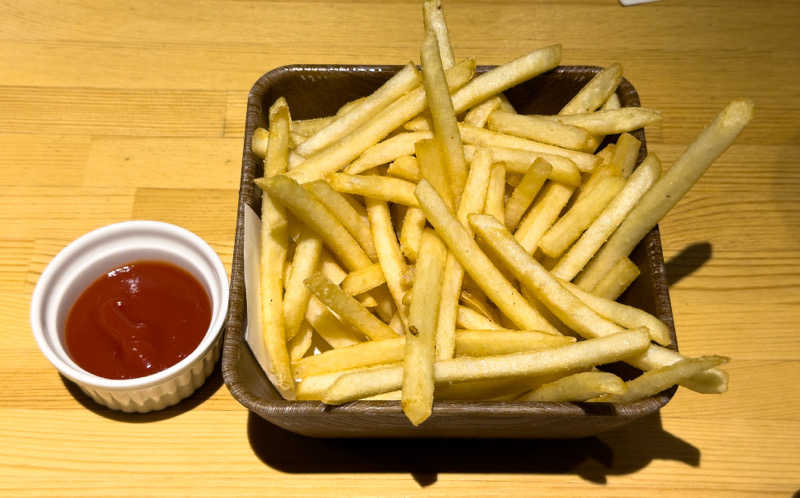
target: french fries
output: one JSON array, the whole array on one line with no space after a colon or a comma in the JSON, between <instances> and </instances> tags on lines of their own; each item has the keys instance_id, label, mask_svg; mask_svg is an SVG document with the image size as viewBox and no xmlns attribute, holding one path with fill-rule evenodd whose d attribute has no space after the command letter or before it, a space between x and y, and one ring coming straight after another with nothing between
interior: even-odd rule
<instances>
[{"instance_id":1,"label":"french fries","mask_svg":"<svg viewBox=\"0 0 800 498\"><path fill-rule=\"evenodd\" d=\"M668 347L673 339L671 327L646 311L615 301L640 274L630 252L732 142L752 117L752 102L738 99L726 107L662 177L660 160L651 153L636 167L642 143L629 132L663 120L658 110L622 106L616 92L623 75L619 63L600 71L555 115L518 114L502 92L560 64L560 45L541 48L476 76L473 59L455 63L440 0L424 0L425 37L420 51L421 71L411 62L369 95L345 103L334 116L292 121L287 101L279 97L269 109L269 129L256 129L249 145L253 155L264 158L264 177L253 180L262 190L259 267L257 295L261 306L248 308L261 321L258 360L281 395L287 399L320 400L329 405L361 400L399 403L411 424L420 425L434 415L435 399L525 402L636 402L679 384L703 394L726 391L729 376L718 367L728 360L715 355L689 359ZM644 372L628 382L594 367L624 361ZM616 142L595 153L605 136L621 133Z\"/></svg>"}]
</instances>

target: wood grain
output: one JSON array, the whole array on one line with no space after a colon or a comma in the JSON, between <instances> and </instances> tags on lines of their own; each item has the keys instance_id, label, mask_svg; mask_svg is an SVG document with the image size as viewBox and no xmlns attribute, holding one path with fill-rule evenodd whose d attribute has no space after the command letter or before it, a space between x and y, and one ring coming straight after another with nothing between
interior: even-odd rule
<instances>
[{"instance_id":1,"label":"wood grain","mask_svg":"<svg viewBox=\"0 0 800 498\"><path fill-rule=\"evenodd\" d=\"M250 416L214 378L196 397L160 415L125 418L98 408L62 380L36 348L27 319L32 288L47 262L69 241L91 229L128 218L150 218L180 223L208 240L229 266L231 259L246 98L253 81L269 69L291 63L399 64L417 59L423 34L419 2L223 0L112 2L0 1L0 319L3 323L0 356L0 493L6 495L213 495L306 496L310 495L551 496L790 496L800 490L800 422L796 373L800 360L800 207L799 92L800 42L795 34L800 8L796 1L669 0L625 9L614 1L455 0L444 3L456 57L475 56L480 64L498 64L546 43L563 43L563 64L621 64L645 105L664 111L664 124L648 129L648 147L669 164L724 103L741 95L755 99L757 116L734 145L660 225L680 346L688 354L718 353L731 356L731 391L721 396L703 396L681 389L658 417L588 440L556 442L393 442L315 441L293 436Z\"/></svg>"}]
</instances>

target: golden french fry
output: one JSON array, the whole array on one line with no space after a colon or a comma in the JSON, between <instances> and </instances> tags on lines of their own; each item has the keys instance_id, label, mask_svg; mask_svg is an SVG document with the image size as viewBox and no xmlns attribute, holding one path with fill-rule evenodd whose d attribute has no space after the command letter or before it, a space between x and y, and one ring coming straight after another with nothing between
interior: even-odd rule
<instances>
[{"instance_id":1,"label":"golden french fry","mask_svg":"<svg viewBox=\"0 0 800 498\"><path fill-rule=\"evenodd\" d=\"M304 183L323 178L347 165L369 147L379 142L404 123L424 110L426 106L426 96L423 88L418 87L394 102L369 121L341 139L310 157L303 163L290 171L289 175L297 182ZM459 88L473 76L475 64L473 60L467 60L454 66L447 71L447 82L450 89Z\"/></svg>"},{"instance_id":2,"label":"golden french fry","mask_svg":"<svg viewBox=\"0 0 800 498\"><path fill-rule=\"evenodd\" d=\"M502 320L500 315L494 307L490 303L488 299L482 291L470 281L468 285L466 281L462 283L462 289L460 297L460 302L484 315L491 320L498 322Z\"/></svg>"},{"instance_id":3,"label":"golden french fry","mask_svg":"<svg viewBox=\"0 0 800 498\"><path fill-rule=\"evenodd\" d=\"M420 208L412 207L407 210L401 227L400 240L401 251L409 261L414 262L416 261L427 219Z\"/></svg>"},{"instance_id":4,"label":"golden french fry","mask_svg":"<svg viewBox=\"0 0 800 498\"><path fill-rule=\"evenodd\" d=\"M690 389L703 394L717 394L727 391L728 375L726 371L715 368L710 368L687 378L679 380L679 384ZM644 353L630 358L626 362L644 371L648 371L671 365L686 359L686 358L676 351L652 344Z\"/></svg>"},{"instance_id":5,"label":"golden french fry","mask_svg":"<svg viewBox=\"0 0 800 498\"><path fill-rule=\"evenodd\" d=\"M419 181L421 177L417 158L410 156L401 156L393 161L389 166L387 170L388 175L410 181L415 183Z\"/></svg>"},{"instance_id":6,"label":"golden french fry","mask_svg":"<svg viewBox=\"0 0 800 498\"><path fill-rule=\"evenodd\" d=\"M435 140L421 140L415 144L415 149L419 170L420 178L424 178L431 183L450 208L454 207L454 195L446 165L442 157L441 149Z\"/></svg>"},{"instance_id":7,"label":"golden french fry","mask_svg":"<svg viewBox=\"0 0 800 498\"><path fill-rule=\"evenodd\" d=\"M342 290L349 295L353 296L358 295L376 288L385 283L385 280L382 269L379 263L375 263L371 265L349 273L345 279L341 283Z\"/></svg>"},{"instance_id":8,"label":"golden french fry","mask_svg":"<svg viewBox=\"0 0 800 498\"><path fill-rule=\"evenodd\" d=\"M447 251L440 239L432 230L427 230L423 233L417 266L417 277L414 282L409 313L409 332L406 336L401 405L406 416L415 425L419 425L431 415L434 391L433 370L435 351L435 334L441 290L441 283Z\"/></svg>"},{"instance_id":9,"label":"golden french fry","mask_svg":"<svg viewBox=\"0 0 800 498\"><path fill-rule=\"evenodd\" d=\"M505 197L506 171L504 162L493 166L491 171L484 210L483 212L491 215L498 219L505 219Z\"/></svg>"},{"instance_id":10,"label":"golden french fry","mask_svg":"<svg viewBox=\"0 0 800 498\"><path fill-rule=\"evenodd\" d=\"M268 146L269 138L269 130L260 127L255 129L252 135L251 140L251 150L254 154L262 159L266 157L266 151Z\"/></svg>"},{"instance_id":11,"label":"golden french fry","mask_svg":"<svg viewBox=\"0 0 800 498\"><path fill-rule=\"evenodd\" d=\"M425 214L458 262L487 296L496 304L501 311L519 327L524 329L558 333L519 293L494 265L473 239L468 231L449 210L440 197L427 181L421 180L416 189L416 195Z\"/></svg>"},{"instance_id":12,"label":"golden french fry","mask_svg":"<svg viewBox=\"0 0 800 498\"><path fill-rule=\"evenodd\" d=\"M445 76L436 35L433 31L428 31L422 45L421 55L423 82L434 133L434 139L438 144L453 195L453 200L457 203L463 190L467 175L467 167L452 101ZM422 170L423 177L426 175Z\"/></svg>"},{"instance_id":13,"label":"golden french fry","mask_svg":"<svg viewBox=\"0 0 800 498\"><path fill-rule=\"evenodd\" d=\"M505 224L511 230L516 228L520 220L545 182L553 167L546 161L542 159L537 159L523 176L521 181L514 189L505 207Z\"/></svg>"},{"instance_id":14,"label":"golden french fry","mask_svg":"<svg viewBox=\"0 0 800 498\"><path fill-rule=\"evenodd\" d=\"M453 66L455 61L451 45L450 46L449 35L442 8L441 0L426 0L423 4L423 18L426 31L432 31L435 35L441 60L441 64L445 70Z\"/></svg>"},{"instance_id":15,"label":"golden french fry","mask_svg":"<svg viewBox=\"0 0 800 498\"><path fill-rule=\"evenodd\" d=\"M305 316L309 298L311 294L303 282L317 270L322 249L322 240L308 229L304 229L297 241L292 262L292 270L285 282L283 305L284 322L287 340L292 340L300 330Z\"/></svg>"},{"instance_id":16,"label":"golden french fry","mask_svg":"<svg viewBox=\"0 0 800 498\"><path fill-rule=\"evenodd\" d=\"M334 349L315 355L302 358L293 365L295 375L302 378L333 372L403 361L405 338L396 336L395 338L376 341L369 341L338 349Z\"/></svg>"},{"instance_id":17,"label":"golden french fry","mask_svg":"<svg viewBox=\"0 0 800 498\"><path fill-rule=\"evenodd\" d=\"M565 115L591 112L600 107L615 91L622 79L622 68L620 64L615 63L595 75L562 109L558 115Z\"/></svg>"},{"instance_id":18,"label":"golden french fry","mask_svg":"<svg viewBox=\"0 0 800 498\"><path fill-rule=\"evenodd\" d=\"M397 337L396 333L384 323L373 315L356 300L342 291L340 287L333 283L321 273L317 273L308 278L305 282L308 287L316 297L333 311L344 321L372 340L377 340Z\"/></svg>"},{"instance_id":19,"label":"golden french fry","mask_svg":"<svg viewBox=\"0 0 800 498\"><path fill-rule=\"evenodd\" d=\"M656 155L650 154L629 179L621 191L606 207L574 244L558 261L552 270L554 276L570 281L578 274L610 236L645 193L651 187L661 174L661 164Z\"/></svg>"},{"instance_id":20,"label":"golden french fry","mask_svg":"<svg viewBox=\"0 0 800 498\"><path fill-rule=\"evenodd\" d=\"M566 125L577 127L595 135L608 135L632 131L662 121L661 112L651 109L636 107L628 107L614 110L604 110L582 114L561 115L557 117L557 121Z\"/></svg>"},{"instance_id":21,"label":"golden french fry","mask_svg":"<svg viewBox=\"0 0 800 498\"><path fill-rule=\"evenodd\" d=\"M544 332L500 329L483 330L456 330L455 356L490 356L529 351L534 351L553 348L575 342L575 338L567 336L555 336Z\"/></svg>"},{"instance_id":22,"label":"golden french fry","mask_svg":"<svg viewBox=\"0 0 800 498\"><path fill-rule=\"evenodd\" d=\"M320 337L329 345L334 348L338 348L347 347L361 342L361 334L348 325L339 320L335 315L328 310L326 306L315 297L310 297L305 317L307 322L311 325Z\"/></svg>"},{"instance_id":23,"label":"golden french fry","mask_svg":"<svg viewBox=\"0 0 800 498\"><path fill-rule=\"evenodd\" d=\"M293 120L291 123L291 130L305 136L311 136L334 121L336 117L330 116L324 117L300 120Z\"/></svg>"},{"instance_id":24,"label":"golden french fry","mask_svg":"<svg viewBox=\"0 0 800 498\"><path fill-rule=\"evenodd\" d=\"M619 109L622 107L618 96L616 93L612 93L606 101L601 107L602 110L608 110Z\"/></svg>"},{"instance_id":25,"label":"golden french fry","mask_svg":"<svg viewBox=\"0 0 800 498\"><path fill-rule=\"evenodd\" d=\"M501 101L500 97L493 97L478 105L471 108L466 114L464 118L464 122L473 126L480 127L484 127L491 113L501 106Z\"/></svg>"},{"instance_id":26,"label":"golden french fry","mask_svg":"<svg viewBox=\"0 0 800 498\"><path fill-rule=\"evenodd\" d=\"M566 205L576 188L558 183L549 182L520 223L514 235L515 239L531 254L534 254L540 242L541 238L550 228Z\"/></svg>"},{"instance_id":27,"label":"golden french fry","mask_svg":"<svg viewBox=\"0 0 800 498\"><path fill-rule=\"evenodd\" d=\"M315 232L349 270L355 270L373 264L362 248L339 221L315 198L293 180L283 174L266 179L256 179L256 184L266 191L279 202L286 207L301 221Z\"/></svg>"},{"instance_id":28,"label":"golden french fry","mask_svg":"<svg viewBox=\"0 0 800 498\"><path fill-rule=\"evenodd\" d=\"M518 398L517 401L560 402L581 402L604 395L620 395L626 392L625 382L617 376L608 372L596 371L590 371L573 374L540 386Z\"/></svg>"},{"instance_id":29,"label":"golden french fry","mask_svg":"<svg viewBox=\"0 0 800 498\"><path fill-rule=\"evenodd\" d=\"M459 305L457 309L456 325L467 330L501 330L503 327L489 318L479 312L468 307ZM453 352L450 357L454 354L455 350L455 341ZM442 359L450 359L448 358L439 358Z\"/></svg>"},{"instance_id":30,"label":"golden french fry","mask_svg":"<svg viewBox=\"0 0 800 498\"><path fill-rule=\"evenodd\" d=\"M299 331L293 338L288 341L287 347L291 361L297 361L304 357L312 345L313 329L309 324L304 322L301 326Z\"/></svg>"},{"instance_id":31,"label":"golden french fry","mask_svg":"<svg viewBox=\"0 0 800 498\"><path fill-rule=\"evenodd\" d=\"M389 163L400 157L413 154L415 150L415 144L421 140L432 138L432 133L427 131L415 132L399 133L376 144L364 151L358 158L345 168L345 173L356 175L364 172L381 165Z\"/></svg>"},{"instance_id":32,"label":"golden french fry","mask_svg":"<svg viewBox=\"0 0 800 498\"><path fill-rule=\"evenodd\" d=\"M297 400L321 400L327 390L334 384L336 380L344 375L352 373L365 373L373 371L378 371L390 367L395 367L400 366L400 362L395 364L372 366L332 372L316 375L311 375L304 378L297 384Z\"/></svg>"},{"instance_id":33,"label":"golden french fry","mask_svg":"<svg viewBox=\"0 0 800 498\"><path fill-rule=\"evenodd\" d=\"M553 167L548 178L554 181L576 187L581 184L581 176L580 171L571 160L561 156L500 147L488 147L492 154L493 161L505 164L509 173L524 174L536 160L540 158L545 160ZM465 145L464 150L465 156L470 163L474 159L475 146Z\"/></svg>"},{"instance_id":34,"label":"golden french fry","mask_svg":"<svg viewBox=\"0 0 800 498\"><path fill-rule=\"evenodd\" d=\"M328 176L328 181L331 187L338 192L354 194L374 199L401 204L408 206L418 206L414 193L415 184L396 178L374 175L352 175L344 173L334 173Z\"/></svg>"},{"instance_id":35,"label":"golden french fry","mask_svg":"<svg viewBox=\"0 0 800 498\"><path fill-rule=\"evenodd\" d=\"M636 279L640 274L639 267L627 257L622 257L611 269L595 286L591 291L592 294L610 300L616 300ZM579 277L576 281L580 289L582 282Z\"/></svg>"},{"instance_id":36,"label":"golden french fry","mask_svg":"<svg viewBox=\"0 0 800 498\"><path fill-rule=\"evenodd\" d=\"M590 136L588 131L584 129L571 124L566 124L562 121L543 116L523 115L495 111L488 118L488 129L538 142L575 150L580 150L584 148Z\"/></svg>"},{"instance_id":37,"label":"golden french fry","mask_svg":"<svg viewBox=\"0 0 800 498\"><path fill-rule=\"evenodd\" d=\"M641 142L630 134L625 133L620 136L616 144L615 143L612 149L611 144L602 151L604 158L603 163L595 169L584 183L575 198L575 203L586 197L603 178L610 176L621 176L626 179L630 175L634 168L638 159Z\"/></svg>"},{"instance_id":38,"label":"golden french fry","mask_svg":"<svg viewBox=\"0 0 800 498\"><path fill-rule=\"evenodd\" d=\"M340 107L337 111L335 115L337 117L343 116L357 107L369 97L367 96L361 97L347 102Z\"/></svg>"},{"instance_id":39,"label":"golden french fry","mask_svg":"<svg viewBox=\"0 0 800 498\"><path fill-rule=\"evenodd\" d=\"M463 357L440 361L434 363L434 381L438 384L442 383L489 379L516 378L549 375L583 369L632 357L644 351L650 342L647 333L642 330L620 332L610 336L576 342L548 350L484 357ZM364 397L396 390L402 383L403 368L388 367L371 371L345 374L339 377L325 393L322 401L327 404L340 404Z\"/></svg>"},{"instance_id":40,"label":"golden french fry","mask_svg":"<svg viewBox=\"0 0 800 498\"><path fill-rule=\"evenodd\" d=\"M320 258L320 272L335 284L340 285L348 274L339 264L329 251L323 248Z\"/></svg>"},{"instance_id":41,"label":"golden french fry","mask_svg":"<svg viewBox=\"0 0 800 498\"><path fill-rule=\"evenodd\" d=\"M592 290L596 284L623 256L627 256L638 243L683 196L702 175L715 159L726 150L752 118L753 112L753 102L746 100L735 100L719 113L712 122L687 149L675 163L644 196L589 264L577 282L583 290Z\"/></svg>"},{"instance_id":42,"label":"golden french fry","mask_svg":"<svg viewBox=\"0 0 800 498\"><path fill-rule=\"evenodd\" d=\"M417 71L413 64L409 63L373 93L356 104L341 115L337 116L330 124L315 133L298 147L296 151L307 158L355 130L412 89L419 86L421 82Z\"/></svg>"},{"instance_id":43,"label":"golden french fry","mask_svg":"<svg viewBox=\"0 0 800 498\"><path fill-rule=\"evenodd\" d=\"M616 195L623 189L625 182L624 178L608 176L602 179L595 188L582 199L576 202L542 237L538 247L547 255L554 258L560 257L564 252L600 214Z\"/></svg>"},{"instance_id":44,"label":"golden french fry","mask_svg":"<svg viewBox=\"0 0 800 498\"><path fill-rule=\"evenodd\" d=\"M392 222L388 206L385 202L366 198L367 211L379 262L388 288L394 301L404 328L407 328L407 307L403 303L403 297L405 290L402 284L402 277L406 270L407 266L401 251Z\"/></svg>"}]
</instances>

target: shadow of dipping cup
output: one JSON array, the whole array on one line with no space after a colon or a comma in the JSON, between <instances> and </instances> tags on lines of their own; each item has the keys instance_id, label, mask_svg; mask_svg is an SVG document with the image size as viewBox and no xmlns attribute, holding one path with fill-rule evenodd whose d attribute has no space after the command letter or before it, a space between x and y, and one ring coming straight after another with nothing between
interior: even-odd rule
<instances>
[{"instance_id":1,"label":"shadow of dipping cup","mask_svg":"<svg viewBox=\"0 0 800 498\"><path fill-rule=\"evenodd\" d=\"M228 307L229 289L227 274L217 254L204 240L188 230L167 223L151 221L130 221L105 226L80 237L61 250L48 265L38 281L32 297L30 317L33 334L42 352L60 373L75 383L96 402L115 410L144 413L168 407L191 395L210 375L219 357L222 331ZM86 288L106 272L124 264L142 260L157 260L171 263L186 270L202 284L211 300L211 322L200 344L185 358L165 370L144 377L120 380L103 378L86 371L75 363L66 351L65 322L72 305Z\"/></svg>"}]
</instances>

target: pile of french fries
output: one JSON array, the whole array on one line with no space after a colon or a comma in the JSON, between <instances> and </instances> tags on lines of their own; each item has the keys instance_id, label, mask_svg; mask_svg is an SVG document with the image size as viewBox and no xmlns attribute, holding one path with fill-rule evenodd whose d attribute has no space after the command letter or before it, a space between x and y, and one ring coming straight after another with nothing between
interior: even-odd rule
<instances>
[{"instance_id":1,"label":"pile of french fries","mask_svg":"<svg viewBox=\"0 0 800 498\"><path fill-rule=\"evenodd\" d=\"M269 377L285 399L318 400L334 405L356 400L399 400L410 422L418 426L430 416L434 399L633 403L678 383L700 393L721 393L727 389L727 373L716 368L728 360L717 355L689 359L670 349L670 329L652 314L615 301L640 273L628 254L736 138L752 116L752 103L743 99L729 103L665 174L655 153L636 165L641 143L629 132L662 120L659 111L641 108L622 108L615 92L623 74L618 63L600 72L555 116L517 114L502 92L559 65L561 46L544 47L477 76L473 59L455 61L439 0L424 1L425 38L421 50L421 72L410 63L372 94L346 104L333 116L293 121L286 101L279 97L269 109L269 130L257 129L252 138L252 152L264 158L264 177L254 181L263 190L259 295L263 337L270 360ZM623 360L645 373L627 382L596 367ZM619 140L597 151L605 136L618 134Z\"/></svg>"}]
</instances>

